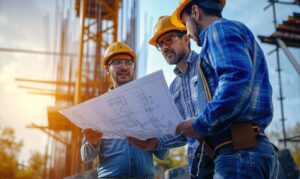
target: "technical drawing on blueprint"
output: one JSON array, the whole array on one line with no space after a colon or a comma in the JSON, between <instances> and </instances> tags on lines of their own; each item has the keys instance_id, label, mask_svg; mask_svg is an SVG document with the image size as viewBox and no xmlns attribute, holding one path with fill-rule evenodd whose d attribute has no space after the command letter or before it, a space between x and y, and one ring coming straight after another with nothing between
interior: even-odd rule
<instances>
[{"instance_id":1,"label":"technical drawing on blueprint","mask_svg":"<svg viewBox=\"0 0 300 179\"><path fill-rule=\"evenodd\" d=\"M176 126L182 119L181 115L176 107L167 85L162 71L161 70L126 84L100 96L70 108L59 111L64 115L72 122L80 128L91 128L101 132L104 134L104 138L124 138L127 136L132 136L141 139L145 139L162 135L170 134L174 134Z\"/></svg>"}]
</instances>

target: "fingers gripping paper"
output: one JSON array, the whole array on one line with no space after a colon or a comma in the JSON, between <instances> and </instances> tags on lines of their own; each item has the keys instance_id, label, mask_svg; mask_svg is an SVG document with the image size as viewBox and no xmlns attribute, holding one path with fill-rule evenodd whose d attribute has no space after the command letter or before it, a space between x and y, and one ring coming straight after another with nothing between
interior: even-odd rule
<instances>
[{"instance_id":1,"label":"fingers gripping paper","mask_svg":"<svg viewBox=\"0 0 300 179\"><path fill-rule=\"evenodd\" d=\"M177 108L169 91L162 71L158 71L126 84L100 96L70 108L59 111L64 115L72 122L79 127L84 129L88 127L101 132L104 134L104 138L124 138L127 136L132 136L142 140L145 139L162 135L170 134L174 134L176 126L179 122L183 120Z\"/></svg>"}]
</instances>

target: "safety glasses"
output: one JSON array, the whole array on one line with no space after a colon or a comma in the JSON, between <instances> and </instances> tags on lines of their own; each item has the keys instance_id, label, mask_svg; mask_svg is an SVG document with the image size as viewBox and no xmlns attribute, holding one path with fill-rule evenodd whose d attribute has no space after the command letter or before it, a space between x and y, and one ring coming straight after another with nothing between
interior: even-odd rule
<instances>
[{"instance_id":1,"label":"safety glasses","mask_svg":"<svg viewBox=\"0 0 300 179\"><path fill-rule=\"evenodd\" d=\"M178 38L179 36L179 38L183 36L183 34L171 34L169 35L164 38L159 42L157 42L156 47L158 50L159 51L161 51L163 46L164 45L169 46L173 44L176 40Z\"/></svg>"}]
</instances>

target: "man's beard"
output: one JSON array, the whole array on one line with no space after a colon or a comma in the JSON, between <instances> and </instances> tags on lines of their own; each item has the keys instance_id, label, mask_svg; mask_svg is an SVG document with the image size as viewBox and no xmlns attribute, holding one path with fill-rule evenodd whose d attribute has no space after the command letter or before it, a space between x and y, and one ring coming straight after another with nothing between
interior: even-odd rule
<instances>
[{"instance_id":1,"label":"man's beard","mask_svg":"<svg viewBox=\"0 0 300 179\"><path fill-rule=\"evenodd\" d=\"M180 53L176 54L177 53L173 53L173 56L171 58L173 59L167 59L168 64L171 65L176 65L183 59L184 55L185 54Z\"/></svg>"},{"instance_id":2,"label":"man's beard","mask_svg":"<svg viewBox=\"0 0 300 179\"><path fill-rule=\"evenodd\" d=\"M202 45L202 43L199 36L203 29L203 26L200 24L202 23L200 23L193 18L191 18L192 27L194 35L193 33L194 38L195 36L195 41L197 45L201 47Z\"/></svg>"},{"instance_id":3,"label":"man's beard","mask_svg":"<svg viewBox=\"0 0 300 179\"><path fill-rule=\"evenodd\" d=\"M129 70L121 70L117 72L116 73L116 79L115 77L117 84L118 82L119 86L123 85L131 81L132 81L133 77L133 76L130 72ZM122 76L122 73L125 73L125 76Z\"/></svg>"}]
</instances>

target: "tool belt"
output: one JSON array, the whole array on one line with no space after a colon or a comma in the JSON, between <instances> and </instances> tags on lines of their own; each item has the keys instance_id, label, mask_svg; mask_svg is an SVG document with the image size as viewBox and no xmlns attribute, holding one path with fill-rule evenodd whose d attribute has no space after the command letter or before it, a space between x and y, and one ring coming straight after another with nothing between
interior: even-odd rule
<instances>
[{"instance_id":1,"label":"tool belt","mask_svg":"<svg viewBox=\"0 0 300 179\"><path fill-rule=\"evenodd\" d=\"M235 150L250 148L255 147L257 143L256 140L256 136L259 135L265 135L261 132L261 128L257 125L250 122L241 122L234 124L227 130L216 135L197 139L201 142L205 142L207 144L204 147L207 154L213 159L215 158L217 151L221 148L230 144L232 145Z\"/></svg>"}]
</instances>

